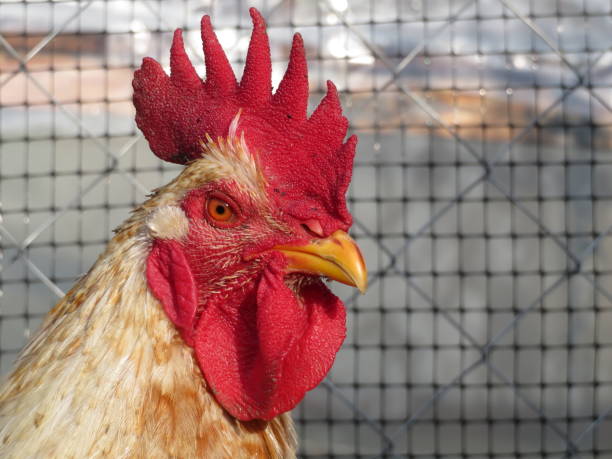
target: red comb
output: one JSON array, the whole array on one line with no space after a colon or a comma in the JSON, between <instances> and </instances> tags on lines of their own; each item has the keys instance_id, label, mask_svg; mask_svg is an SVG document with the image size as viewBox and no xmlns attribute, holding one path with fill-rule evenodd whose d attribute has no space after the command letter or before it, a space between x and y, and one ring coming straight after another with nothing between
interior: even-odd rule
<instances>
[{"instance_id":1,"label":"red comb","mask_svg":"<svg viewBox=\"0 0 612 459\"><path fill-rule=\"evenodd\" d=\"M287 70L276 91L272 95L270 49L264 20L256 8L250 8L253 29L242 80L238 83L228 60L217 39L208 16L202 17L201 28L206 69L206 81L201 80L185 53L181 29L175 31L170 57L171 75L167 75L154 59L145 58L140 69L135 72L133 83L137 124L147 139L153 152L163 160L183 164L202 156L201 143L208 133L211 138L226 137L232 120L241 109L238 131L243 133L251 152L256 155L263 168L271 190L284 202L283 209L299 219L318 218L322 211L338 223L348 227L351 220L345 205L344 196L350 180L356 140L355 135L343 143L348 123L342 112L336 89L330 81L327 85L327 94L311 116L307 119L308 89L308 73L302 38L298 33L294 37Z\"/></svg>"}]
</instances>

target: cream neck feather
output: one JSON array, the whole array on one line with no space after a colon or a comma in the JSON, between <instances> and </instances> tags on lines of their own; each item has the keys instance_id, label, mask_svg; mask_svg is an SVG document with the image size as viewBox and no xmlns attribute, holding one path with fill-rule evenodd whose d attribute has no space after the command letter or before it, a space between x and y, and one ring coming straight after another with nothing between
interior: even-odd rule
<instances>
[{"instance_id":1,"label":"cream neck feather","mask_svg":"<svg viewBox=\"0 0 612 459\"><path fill-rule=\"evenodd\" d=\"M293 457L295 445L293 426L287 413L269 422L242 423L228 416L209 393L190 349L183 341L147 287L144 269L150 241L145 222L154 209L176 200L171 191L174 181L142 206L122 227L87 275L80 280L49 314L41 329L23 352L15 368L0 392L0 457L8 457L182 457L232 458L247 457Z\"/></svg>"}]
</instances>

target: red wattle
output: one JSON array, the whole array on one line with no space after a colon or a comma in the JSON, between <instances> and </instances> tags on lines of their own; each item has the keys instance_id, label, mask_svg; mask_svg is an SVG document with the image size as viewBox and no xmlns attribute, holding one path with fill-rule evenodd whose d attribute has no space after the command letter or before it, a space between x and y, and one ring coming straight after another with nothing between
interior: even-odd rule
<instances>
[{"instance_id":1,"label":"red wattle","mask_svg":"<svg viewBox=\"0 0 612 459\"><path fill-rule=\"evenodd\" d=\"M236 291L231 297L217 298L205 306L194 336L194 348L199 365L218 402L233 416L243 421L255 419L268 420L292 408L301 401L307 391L319 384L332 366L335 356L345 337L345 309L341 302L317 279L299 288L301 300L285 285L282 271L271 262L258 282L256 295Z\"/></svg>"}]
</instances>

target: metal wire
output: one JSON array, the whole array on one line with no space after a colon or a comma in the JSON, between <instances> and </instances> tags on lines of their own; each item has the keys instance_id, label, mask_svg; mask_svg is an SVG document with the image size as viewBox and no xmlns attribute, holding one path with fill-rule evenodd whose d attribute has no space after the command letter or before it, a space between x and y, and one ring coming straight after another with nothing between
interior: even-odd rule
<instances>
[{"instance_id":1,"label":"metal wire","mask_svg":"<svg viewBox=\"0 0 612 459\"><path fill-rule=\"evenodd\" d=\"M365 297L336 286L349 311L348 338L329 377L294 412L301 440L300 456L305 457L611 457L612 374L606 362L612 357L612 294L609 290L612 187L612 128L610 29L612 6L605 0L562 1L536 0L399 1L285 0L258 4L269 23L276 79L285 62L291 31L301 31L308 49L312 86L318 96L328 77L339 85L352 129L361 139L349 201L355 218L354 232L371 267L369 292ZM133 124L128 90L117 91L114 86L129 87L129 75L144 54L167 63L169 31L183 26L190 54L197 62L197 20L202 11L187 1L134 0L129 2L89 0L0 3L0 245L4 256L0 258L0 363L4 373L48 308L93 261L110 231L149 190L167 181L177 170L154 161ZM205 12L212 13L233 64L242 66L249 28L243 1L205 3ZM79 83L80 96L69 98L60 81L67 70L83 79L92 70L103 74L101 96L88 95L86 83ZM91 123L90 104L100 104L105 121ZM51 113L50 127L40 124L41 113ZM41 194L40 181L48 181L49 191ZM112 124L131 124L118 133ZM126 81L112 79L119 69ZM24 124L14 121L24 112Z\"/></svg>"}]
</instances>

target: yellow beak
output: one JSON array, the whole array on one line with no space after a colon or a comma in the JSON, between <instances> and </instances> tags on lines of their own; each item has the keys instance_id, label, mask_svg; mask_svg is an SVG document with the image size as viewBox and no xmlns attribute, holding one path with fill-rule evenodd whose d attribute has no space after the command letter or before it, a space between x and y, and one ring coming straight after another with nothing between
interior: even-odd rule
<instances>
[{"instance_id":1,"label":"yellow beak","mask_svg":"<svg viewBox=\"0 0 612 459\"><path fill-rule=\"evenodd\" d=\"M328 277L339 282L358 288L364 294L367 287L367 272L364 259L359 248L355 242L346 232L338 230L327 238L312 240L308 245L280 245L273 248L282 253L288 258L288 271L305 273Z\"/></svg>"}]
</instances>

